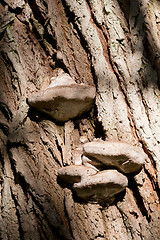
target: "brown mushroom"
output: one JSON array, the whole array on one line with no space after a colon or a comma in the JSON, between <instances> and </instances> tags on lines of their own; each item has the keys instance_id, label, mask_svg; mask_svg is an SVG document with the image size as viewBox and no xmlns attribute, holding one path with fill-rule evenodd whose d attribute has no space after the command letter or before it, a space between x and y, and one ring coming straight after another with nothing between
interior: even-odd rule
<instances>
[{"instance_id":1,"label":"brown mushroom","mask_svg":"<svg viewBox=\"0 0 160 240\"><path fill-rule=\"evenodd\" d=\"M71 165L69 166L64 167L60 169L59 169L58 173L58 177L62 179L63 180L65 184L71 185L75 183L76 182L80 182L83 178L84 177L89 175L93 175L97 173L97 171L91 168L81 165Z\"/></svg>"},{"instance_id":2,"label":"brown mushroom","mask_svg":"<svg viewBox=\"0 0 160 240\"><path fill-rule=\"evenodd\" d=\"M53 119L57 121L66 121L68 120L79 116L90 109L92 107L95 96L96 91L94 86L83 84L78 84L66 73L62 72L61 74L56 77L52 78L53 82L46 88L38 92L34 93L28 98L28 102L30 106L42 112L47 114Z\"/></svg>"},{"instance_id":3,"label":"brown mushroom","mask_svg":"<svg viewBox=\"0 0 160 240\"><path fill-rule=\"evenodd\" d=\"M104 170L106 171L101 171L91 176L87 176L82 179L80 183L74 183L73 188L76 192L77 196L85 200L96 201L102 201L108 198L108 199L121 192L126 188L128 184L128 180L127 177L120 173L116 170Z\"/></svg>"},{"instance_id":4,"label":"brown mushroom","mask_svg":"<svg viewBox=\"0 0 160 240\"><path fill-rule=\"evenodd\" d=\"M106 166L115 168L124 173L134 173L140 170L145 160L145 156L143 152L138 148L127 143L118 141L117 142L111 141L97 141L93 142L85 143L83 147L83 153L84 157L82 159L84 165L89 166L91 167L92 165L98 168L103 166L105 165Z\"/></svg>"}]
</instances>

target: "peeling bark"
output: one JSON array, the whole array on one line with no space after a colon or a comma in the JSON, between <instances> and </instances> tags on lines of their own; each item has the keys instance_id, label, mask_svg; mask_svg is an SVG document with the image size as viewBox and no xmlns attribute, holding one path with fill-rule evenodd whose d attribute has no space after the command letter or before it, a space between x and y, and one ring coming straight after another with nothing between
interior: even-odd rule
<instances>
[{"instance_id":1,"label":"peeling bark","mask_svg":"<svg viewBox=\"0 0 160 240\"><path fill-rule=\"evenodd\" d=\"M2 0L0 6L0 131L0 239L74 239L78 240L95 239L126 239L145 240L160 239L160 207L159 203L160 191L160 163L159 150L160 109L159 105L160 89L160 73L159 69L160 49L159 41L160 29L160 4L158 0L153 1L135 0L137 1L119 0L110 1L104 0L44 0L14 1ZM132 175L128 177L129 184L126 191L116 196L112 201L99 204L84 203L72 192L68 189L63 189L57 182L58 170L64 165L81 164L80 156L84 143L92 141L96 137L104 140L123 141L139 147L148 156L141 172L137 176ZM50 78L54 76L57 68L61 68L77 82L96 86L96 100L91 110L80 117L64 123L56 123L47 116L30 109L26 100L32 93L46 88L50 83Z\"/></svg>"}]
</instances>

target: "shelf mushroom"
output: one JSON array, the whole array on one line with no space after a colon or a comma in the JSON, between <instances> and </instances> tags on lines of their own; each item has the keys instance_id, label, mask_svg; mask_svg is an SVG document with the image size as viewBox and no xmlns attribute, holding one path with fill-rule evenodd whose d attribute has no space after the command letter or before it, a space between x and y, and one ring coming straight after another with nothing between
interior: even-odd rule
<instances>
[{"instance_id":1,"label":"shelf mushroom","mask_svg":"<svg viewBox=\"0 0 160 240\"><path fill-rule=\"evenodd\" d=\"M106 199L109 199L113 197L117 194L123 191L124 191L128 184L128 180L127 177L120 173L116 170L113 170L109 169L110 170L106 170L98 172L98 173L91 176L86 176L86 177L82 179L82 181L78 183L74 183L73 188L76 192L77 196L85 200L87 200L95 202L102 201Z\"/></svg>"},{"instance_id":2,"label":"shelf mushroom","mask_svg":"<svg viewBox=\"0 0 160 240\"><path fill-rule=\"evenodd\" d=\"M74 118L79 116L90 109L92 106L94 101L96 90L94 86L83 84L79 84L74 81L67 73L62 72L56 77L52 78L52 83L46 88L36 93L34 93L28 98L28 102L30 106L42 112L47 114L53 119L56 121L67 121Z\"/></svg>"},{"instance_id":3,"label":"shelf mushroom","mask_svg":"<svg viewBox=\"0 0 160 240\"><path fill-rule=\"evenodd\" d=\"M139 148L127 143L119 141L116 142L112 141L93 141L95 142L91 142L84 144L83 149L83 154L82 161L84 165L92 167L96 169L96 168L100 168L104 166L115 168L119 170L121 172L126 174L131 173L135 173L139 171L144 163L145 159L145 156L143 152L141 152Z\"/></svg>"},{"instance_id":4,"label":"shelf mushroom","mask_svg":"<svg viewBox=\"0 0 160 240\"><path fill-rule=\"evenodd\" d=\"M72 185L77 182L79 182L84 178L87 176L89 176L93 175L97 173L97 171L89 167L82 165L72 165L64 167L60 169L59 168L58 174L59 178L60 178L64 181L65 185Z\"/></svg>"},{"instance_id":5,"label":"shelf mushroom","mask_svg":"<svg viewBox=\"0 0 160 240\"><path fill-rule=\"evenodd\" d=\"M116 170L106 170L97 172L97 171L89 167L81 165L72 165L65 167L61 168L58 172L58 176L62 181L63 179L63 185L68 187L75 191L77 196L82 199L86 201L96 202L101 201L105 199L109 199L116 195L118 193L122 191L126 188L128 184L128 180L127 177L120 173Z\"/></svg>"},{"instance_id":6,"label":"shelf mushroom","mask_svg":"<svg viewBox=\"0 0 160 240\"><path fill-rule=\"evenodd\" d=\"M144 163L145 159L145 154L142 153L139 148L127 143L119 141L116 142L112 141L105 141L99 140L83 144L83 150L82 161L83 165L73 165L65 167L59 170L58 175L65 183L68 187L75 191L77 196L82 199L86 201L95 202L102 202L114 198L115 195L123 191L127 187L128 183L128 178L123 174L137 173L141 168Z\"/></svg>"}]
</instances>

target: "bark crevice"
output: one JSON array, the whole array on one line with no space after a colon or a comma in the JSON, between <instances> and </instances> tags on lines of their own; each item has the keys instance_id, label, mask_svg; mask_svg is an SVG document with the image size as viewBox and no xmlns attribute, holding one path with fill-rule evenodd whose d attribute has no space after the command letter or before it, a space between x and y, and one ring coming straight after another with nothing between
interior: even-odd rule
<instances>
[{"instance_id":1,"label":"bark crevice","mask_svg":"<svg viewBox=\"0 0 160 240\"><path fill-rule=\"evenodd\" d=\"M21 214L18 209L19 207L18 201L17 201L16 197L15 197L11 187L10 186L11 195L13 200L15 204L16 211L17 221L18 219L19 232L20 238L21 240L25 240L23 228L21 222Z\"/></svg>"},{"instance_id":2,"label":"bark crevice","mask_svg":"<svg viewBox=\"0 0 160 240\"><path fill-rule=\"evenodd\" d=\"M139 209L144 217L147 219L148 223L152 222L151 221L151 217L148 212L143 201L143 199L138 189L137 183L136 182L133 177L129 177L128 179L129 179L128 185L130 189L131 189L137 204Z\"/></svg>"}]
</instances>

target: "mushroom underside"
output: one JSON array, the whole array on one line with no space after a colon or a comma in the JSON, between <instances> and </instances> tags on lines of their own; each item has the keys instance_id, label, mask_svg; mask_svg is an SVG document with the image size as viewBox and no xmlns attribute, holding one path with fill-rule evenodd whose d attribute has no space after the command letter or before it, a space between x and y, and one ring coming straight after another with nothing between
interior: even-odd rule
<instances>
[{"instance_id":1,"label":"mushroom underside","mask_svg":"<svg viewBox=\"0 0 160 240\"><path fill-rule=\"evenodd\" d=\"M73 118L77 117L88 111L92 106L94 101L95 93L95 88L92 86L77 84L72 84L68 86L66 86L68 85L51 87L31 95L28 100L29 105L37 110L47 114L53 119L57 121L66 121Z\"/></svg>"}]
</instances>

